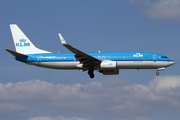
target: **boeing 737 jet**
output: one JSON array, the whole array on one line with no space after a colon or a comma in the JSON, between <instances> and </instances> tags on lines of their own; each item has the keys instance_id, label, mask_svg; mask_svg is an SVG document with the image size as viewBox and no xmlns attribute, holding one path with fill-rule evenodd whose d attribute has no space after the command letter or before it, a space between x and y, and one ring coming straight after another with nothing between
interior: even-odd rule
<instances>
[{"instance_id":1,"label":"boeing 737 jet","mask_svg":"<svg viewBox=\"0 0 180 120\"><path fill-rule=\"evenodd\" d=\"M167 67L172 65L175 63L174 60L170 59L164 55L155 53L137 52L108 52L86 53L79 50L73 47L67 43L60 33L59 34L60 40L63 46L64 46L72 52L73 53L53 53L48 51L42 50L34 46L34 45L28 38L20 29L16 24L11 24L10 27L12 34L16 51L8 50L10 49L4 49L13 55L17 61L23 62L27 64L47 68L55 69L70 70L74 69L75 70L88 71L90 78L94 78L94 70L96 70L105 75L118 75L119 73L119 69L155 69L157 70L156 75L159 75L159 70L163 70Z\"/></svg>"}]
</instances>

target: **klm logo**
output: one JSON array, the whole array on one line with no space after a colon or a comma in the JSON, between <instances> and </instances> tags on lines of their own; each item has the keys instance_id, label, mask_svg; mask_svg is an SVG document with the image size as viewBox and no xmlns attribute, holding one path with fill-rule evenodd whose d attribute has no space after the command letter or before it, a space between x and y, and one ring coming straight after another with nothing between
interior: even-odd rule
<instances>
[{"instance_id":1,"label":"klm logo","mask_svg":"<svg viewBox=\"0 0 180 120\"><path fill-rule=\"evenodd\" d=\"M134 54L136 55L132 55L135 57L143 57L143 54L139 53Z\"/></svg>"},{"instance_id":2,"label":"klm logo","mask_svg":"<svg viewBox=\"0 0 180 120\"><path fill-rule=\"evenodd\" d=\"M16 47L26 47L30 46L30 43L26 43L26 39L21 38L23 39L19 39L19 43L16 43Z\"/></svg>"},{"instance_id":3,"label":"klm logo","mask_svg":"<svg viewBox=\"0 0 180 120\"><path fill-rule=\"evenodd\" d=\"M111 62L107 64L110 66L113 65Z\"/></svg>"}]
</instances>

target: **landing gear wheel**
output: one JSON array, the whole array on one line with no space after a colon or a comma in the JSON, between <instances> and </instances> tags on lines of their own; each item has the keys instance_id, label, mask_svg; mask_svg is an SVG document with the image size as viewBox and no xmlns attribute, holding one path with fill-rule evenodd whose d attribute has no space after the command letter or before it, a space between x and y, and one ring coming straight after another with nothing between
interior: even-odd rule
<instances>
[{"instance_id":1,"label":"landing gear wheel","mask_svg":"<svg viewBox=\"0 0 180 120\"><path fill-rule=\"evenodd\" d=\"M88 72L88 73L90 77L90 78L94 78L94 72L93 74L94 70L92 69L91 68Z\"/></svg>"},{"instance_id":2,"label":"landing gear wheel","mask_svg":"<svg viewBox=\"0 0 180 120\"><path fill-rule=\"evenodd\" d=\"M159 72L156 72L157 77L159 74Z\"/></svg>"},{"instance_id":3,"label":"landing gear wheel","mask_svg":"<svg viewBox=\"0 0 180 120\"><path fill-rule=\"evenodd\" d=\"M88 75L90 76L90 78L94 78L94 74Z\"/></svg>"}]
</instances>

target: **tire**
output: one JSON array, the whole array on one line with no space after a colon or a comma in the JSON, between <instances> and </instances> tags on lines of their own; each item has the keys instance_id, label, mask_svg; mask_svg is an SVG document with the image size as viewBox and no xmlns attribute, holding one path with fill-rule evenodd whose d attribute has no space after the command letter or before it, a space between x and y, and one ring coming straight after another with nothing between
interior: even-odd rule
<instances>
[{"instance_id":1,"label":"tire","mask_svg":"<svg viewBox=\"0 0 180 120\"><path fill-rule=\"evenodd\" d=\"M157 77L159 74L159 72L156 72Z\"/></svg>"}]
</instances>

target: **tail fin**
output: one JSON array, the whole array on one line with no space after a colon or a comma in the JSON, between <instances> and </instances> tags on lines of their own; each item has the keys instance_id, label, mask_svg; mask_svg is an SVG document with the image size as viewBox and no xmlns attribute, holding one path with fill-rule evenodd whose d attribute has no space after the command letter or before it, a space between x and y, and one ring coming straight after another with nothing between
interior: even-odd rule
<instances>
[{"instance_id":1,"label":"tail fin","mask_svg":"<svg viewBox=\"0 0 180 120\"><path fill-rule=\"evenodd\" d=\"M16 24L10 24L10 26L14 42L15 48L16 48L16 52L23 54L28 54L43 53L49 53L51 52L39 49L33 45L33 44L21 30Z\"/></svg>"}]
</instances>

